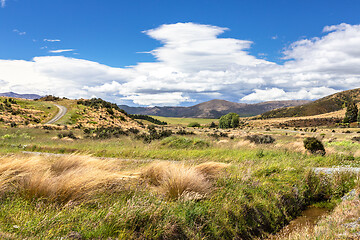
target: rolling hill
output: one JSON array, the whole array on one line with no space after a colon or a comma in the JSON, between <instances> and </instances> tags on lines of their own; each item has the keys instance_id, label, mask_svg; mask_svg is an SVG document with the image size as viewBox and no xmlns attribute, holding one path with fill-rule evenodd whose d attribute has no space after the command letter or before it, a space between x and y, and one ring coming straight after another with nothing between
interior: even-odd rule
<instances>
[{"instance_id":1,"label":"rolling hill","mask_svg":"<svg viewBox=\"0 0 360 240\"><path fill-rule=\"evenodd\" d=\"M20 94L12 92L6 92L4 93L0 93L0 96L14 98L31 99L38 99L42 97L42 96L35 94Z\"/></svg>"},{"instance_id":2,"label":"rolling hill","mask_svg":"<svg viewBox=\"0 0 360 240\"><path fill-rule=\"evenodd\" d=\"M131 107L124 105L119 105L119 107L125 111L130 114L137 114L170 117L198 118L218 118L225 114L230 112L234 112L238 114L243 117L253 116L258 115L267 111L272 110L278 108L301 105L310 102L306 100L274 101L265 102L253 104L239 103L232 102L224 100L216 99L188 107Z\"/></svg>"},{"instance_id":3,"label":"rolling hill","mask_svg":"<svg viewBox=\"0 0 360 240\"><path fill-rule=\"evenodd\" d=\"M312 102L307 103L303 105L291 107L287 107L273 110L261 114L260 118L266 119L269 118L297 117L306 116L312 116L337 111L343 109L348 101L355 101L356 103L360 102L360 88L344 91L330 95Z\"/></svg>"}]
</instances>

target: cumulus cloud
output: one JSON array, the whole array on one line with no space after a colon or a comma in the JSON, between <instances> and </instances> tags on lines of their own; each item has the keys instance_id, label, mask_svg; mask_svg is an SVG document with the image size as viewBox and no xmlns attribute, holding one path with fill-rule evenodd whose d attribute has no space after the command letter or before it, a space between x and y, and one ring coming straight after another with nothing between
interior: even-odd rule
<instances>
[{"instance_id":1,"label":"cumulus cloud","mask_svg":"<svg viewBox=\"0 0 360 240\"><path fill-rule=\"evenodd\" d=\"M285 63L279 64L258 58L248 52L253 43L247 40L218 37L228 28L191 23L165 24L143 33L161 42L162 46L150 51L157 61L153 62L142 62L126 68L114 68L94 62L80 59L56 56L35 57L32 61L10 60L0 60L0 78L7 82L6 86L0 86L0 92L6 90L47 94L52 94L74 98L98 96L114 102L130 102L141 105L179 105L186 102L193 102L216 97L229 100L245 102L255 102L275 100L308 99L316 99L338 91L360 87L360 25L342 24L324 27L322 36L310 39L303 39L289 45L284 52ZM51 50L56 53L75 50L73 49Z\"/></svg>"},{"instance_id":2,"label":"cumulus cloud","mask_svg":"<svg viewBox=\"0 0 360 240\"><path fill-rule=\"evenodd\" d=\"M57 50L50 50L49 53L56 53L71 52L75 50L76 49L59 49Z\"/></svg>"}]
</instances>

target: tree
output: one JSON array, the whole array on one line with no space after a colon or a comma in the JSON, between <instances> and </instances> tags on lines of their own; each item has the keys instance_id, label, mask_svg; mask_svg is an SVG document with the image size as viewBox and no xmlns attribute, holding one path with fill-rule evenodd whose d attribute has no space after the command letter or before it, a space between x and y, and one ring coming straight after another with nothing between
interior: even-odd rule
<instances>
[{"instance_id":1,"label":"tree","mask_svg":"<svg viewBox=\"0 0 360 240\"><path fill-rule=\"evenodd\" d=\"M239 115L235 113L228 113L220 118L219 123L219 127L222 128L235 128L239 126Z\"/></svg>"},{"instance_id":2,"label":"tree","mask_svg":"<svg viewBox=\"0 0 360 240\"><path fill-rule=\"evenodd\" d=\"M342 121L345 123L349 123L356 122L358 119L358 111L359 111L355 102L354 103L353 101L348 103L346 111L344 120Z\"/></svg>"}]
</instances>

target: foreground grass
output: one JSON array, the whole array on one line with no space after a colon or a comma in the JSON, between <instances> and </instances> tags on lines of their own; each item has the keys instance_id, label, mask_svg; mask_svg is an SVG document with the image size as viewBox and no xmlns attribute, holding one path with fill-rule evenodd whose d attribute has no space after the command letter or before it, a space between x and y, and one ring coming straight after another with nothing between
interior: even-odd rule
<instances>
[{"instance_id":1,"label":"foreground grass","mask_svg":"<svg viewBox=\"0 0 360 240\"><path fill-rule=\"evenodd\" d=\"M310 167L354 164L359 166L359 160L345 158L341 155L315 156L272 147L253 147L249 145L241 145L235 140L224 145L218 144L210 138L202 138L200 146L197 137L190 141L157 141L147 144L130 136L107 140L80 139L75 141L54 139L58 131L47 132L39 129L25 129L20 131L15 129L2 129L0 136L1 152L15 154L15 156L4 155L1 159L1 178L0 237L7 239L54 239L63 237L80 236L85 239L101 238L138 239L231 239L236 238L249 239L279 230L283 226L299 214L304 207L314 202L329 201L338 198L355 186L356 176L349 174L332 179L311 174ZM143 161L112 159L97 159L89 157L32 157L15 153L22 151L25 145L35 151L64 152L76 151L95 155L148 160ZM152 159L163 159L154 163ZM81 136L81 132L74 133Z\"/></svg>"}]
</instances>

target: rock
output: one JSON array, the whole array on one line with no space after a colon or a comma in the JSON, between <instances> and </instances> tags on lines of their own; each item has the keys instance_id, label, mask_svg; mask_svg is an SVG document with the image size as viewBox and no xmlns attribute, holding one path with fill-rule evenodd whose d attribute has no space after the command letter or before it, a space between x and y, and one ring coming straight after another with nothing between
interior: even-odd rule
<instances>
[{"instance_id":1,"label":"rock","mask_svg":"<svg viewBox=\"0 0 360 240\"><path fill-rule=\"evenodd\" d=\"M356 198L356 190L354 189L352 190L341 198L343 201L346 200L350 200L354 198L355 196Z\"/></svg>"},{"instance_id":2,"label":"rock","mask_svg":"<svg viewBox=\"0 0 360 240\"><path fill-rule=\"evenodd\" d=\"M82 240L83 238L81 234L77 232L73 231L74 232L70 232L67 236L66 239L78 240Z\"/></svg>"}]
</instances>

